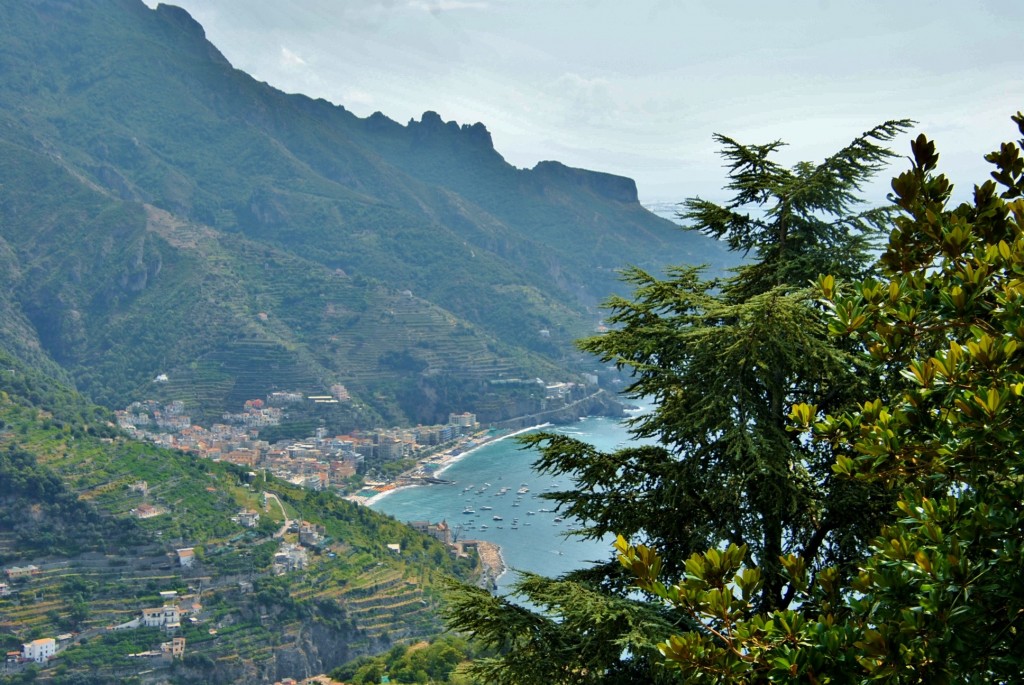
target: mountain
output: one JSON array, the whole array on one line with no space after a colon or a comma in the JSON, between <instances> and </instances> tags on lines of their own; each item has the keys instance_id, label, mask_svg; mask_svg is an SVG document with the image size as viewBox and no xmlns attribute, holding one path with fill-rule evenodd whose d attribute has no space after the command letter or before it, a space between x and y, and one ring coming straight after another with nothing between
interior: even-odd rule
<instances>
[{"instance_id":1,"label":"mountain","mask_svg":"<svg viewBox=\"0 0 1024 685\"><path fill-rule=\"evenodd\" d=\"M276 390L352 398L303 408L292 427L322 425L339 431L388 423L434 423L451 411L473 411L484 422L531 414L546 405L534 379L580 381L596 364L573 351L572 341L598 324L597 304L619 287L615 270L631 262L656 271L668 263L729 263L720 245L677 228L640 207L632 180L546 161L524 170L505 163L483 124L459 125L430 112L403 126L382 114L359 118L336 104L280 92L231 67L186 12L166 5L151 10L138 0L28 0L0 3L0 348L0 565L37 571L11 579L0 600L0 642L8 651L33 638L78 633L45 677L56 682L136 682L144 670L146 682L262 682L314 673L438 630L439 583L444 576L473 577L474 558L452 556L437 541L365 508L246 470L131 441L116 428L109 410L137 399L184 399L193 420L209 421ZM167 638L158 627L109 631L162 604L172 591L195 611L179 628L187 643L184 660L137 661ZM305 552L298 549L300 521L317 535ZM255 529L233 520L243 509L261 514ZM194 566L183 566L175 549L193 548Z\"/></svg>"},{"instance_id":2,"label":"mountain","mask_svg":"<svg viewBox=\"0 0 1024 685\"><path fill-rule=\"evenodd\" d=\"M544 400L514 384L492 382L514 378L578 379L574 372L594 366L573 352L572 341L598 323L597 304L617 289L616 270L630 263L657 270L670 263L728 263L721 245L679 229L641 207L632 180L546 161L526 171L505 163L483 124L459 125L430 112L403 126L378 113L364 119L326 101L283 93L231 67L186 11L163 5L151 10L139 0L27 0L0 6L0 261L6 287L0 293L1 343L15 355L46 366L107 407L160 394L187 399L197 416L215 417L276 389L319 393L342 383L354 397L319 418L338 429L381 422L434 422L453 410L473 410L486 422L533 411Z\"/></svg>"}]
</instances>

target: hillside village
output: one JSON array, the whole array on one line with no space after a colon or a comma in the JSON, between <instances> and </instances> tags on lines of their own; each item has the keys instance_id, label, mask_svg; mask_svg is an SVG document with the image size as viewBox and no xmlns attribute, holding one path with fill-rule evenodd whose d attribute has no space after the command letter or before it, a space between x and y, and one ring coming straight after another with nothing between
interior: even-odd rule
<instances>
[{"instance_id":1,"label":"hillside village","mask_svg":"<svg viewBox=\"0 0 1024 685\"><path fill-rule=\"evenodd\" d=\"M396 485L395 474L388 475L385 465L406 460L420 461L414 472L404 474L403 478L429 479L445 460L500 434L498 429L483 430L473 412L451 413L446 424L353 431L349 434L329 436L324 428L299 441L270 443L258 437L262 428L280 425L290 409L305 403L336 403L350 400L344 386L334 385L330 395L309 395L298 392L273 392L264 399L249 399L239 413L223 413L222 421L207 428L193 424L183 401L161 403L152 400L134 403L115 413L120 427L133 437L166 447L196 454L200 457L230 463L256 471L261 470L294 484L316 490L331 490L364 498ZM569 382L547 383L537 378L536 383L544 389L546 410L553 411L586 397L587 386ZM368 483L369 489L360 490L365 474L376 472L380 480ZM136 513L141 518L158 514L157 510L144 505Z\"/></svg>"},{"instance_id":2,"label":"hillside village","mask_svg":"<svg viewBox=\"0 0 1024 685\"><path fill-rule=\"evenodd\" d=\"M452 457L508 433L510 429L482 428L473 412L451 413L446 424L354 432L348 435L328 436L324 430L299 441L271 443L259 438L260 429L281 424L292 407L303 402L347 401L345 389L336 385L329 396L282 392L245 402L241 412L223 415L223 421L208 428L193 424L182 402L139 401L116 413L118 424L129 436L207 459L238 465L250 483L265 473L310 490L337 492L356 502L409 482L445 482L434 473ZM138 633L133 651L121 650L124 658L145 663L147 668L165 669L185 658L187 645L199 634L208 639L224 631L223 618L204 610L204 597L254 593L261 578L310 572L316 564L350 551L343 542L332 538L322 525L291 517L277 494L264 490L251 496L252 502L227 516L241 531L220 544L201 549L171 545L162 566L188 581L177 589L158 589L160 601L136 607L134 614L104 625L90 621L76 632L28 633L17 651L9 646L1 669L4 674L19 674L34 665L46 666L66 650L102 637L105 643L119 634ZM439 541L455 559L479 558L479 584L489 587L505 568L496 547L484 541L457 538L446 522L412 521L410 527ZM68 563L41 561L5 567L0 584L0 598L20 598L15 606L54 591L53 584ZM381 582L377 564L359 584L371 605L384 593L381 611L413 601L421 611L428 609L417 586L391 574ZM272 545L268 564L257 571L237 572L216 581L203 580L221 554L236 554L242 545ZM142 478L125 484L126 495L135 501L129 514L140 521L168 514L167 504ZM544 386L550 407L563 407L586 398L585 386L560 382ZM373 482L364 482L366 473L388 464L401 464L405 471ZM404 556L404 546L396 539L382 541L391 554ZM161 563L151 561L133 572L152 573ZM99 612L85 601L83 616ZM114 563L109 559L94 562L103 565Z\"/></svg>"}]
</instances>

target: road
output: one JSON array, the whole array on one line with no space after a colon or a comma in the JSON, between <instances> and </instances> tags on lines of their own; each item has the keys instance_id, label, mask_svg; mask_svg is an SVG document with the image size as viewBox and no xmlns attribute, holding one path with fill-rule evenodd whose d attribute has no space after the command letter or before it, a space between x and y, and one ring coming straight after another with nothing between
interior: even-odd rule
<instances>
[{"instance_id":1,"label":"road","mask_svg":"<svg viewBox=\"0 0 1024 685\"><path fill-rule=\"evenodd\" d=\"M277 504L282 514L283 523L280 529L274 534L274 538L282 538L287 531L291 523L291 521L287 518L287 514L283 505L276 494L269 492L265 492L267 499L273 499Z\"/></svg>"}]
</instances>

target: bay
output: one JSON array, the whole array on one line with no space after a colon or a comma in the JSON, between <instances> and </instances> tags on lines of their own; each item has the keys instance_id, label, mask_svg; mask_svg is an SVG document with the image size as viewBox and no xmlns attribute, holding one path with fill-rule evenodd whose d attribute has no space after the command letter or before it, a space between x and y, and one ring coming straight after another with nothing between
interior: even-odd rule
<instances>
[{"instance_id":1,"label":"bay","mask_svg":"<svg viewBox=\"0 0 1024 685\"><path fill-rule=\"evenodd\" d=\"M452 485L416 486L398 490L372 503L371 507L405 522L417 520L446 521L459 538L485 540L500 545L506 566L511 570L523 570L553 576L611 558L613 537L600 540L584 540L567 534L578 522L553 511L555 503L538 497L543 492L572 488L568 476L555 477L536 473L531 466L538 456L536 451L524 449L515 439L505 439L479 447L447 468L442 477L456 482ZM572 424L545 427L543 431L570 435L606 452L634 441L620 420L601 417L588 417ZM498 590L504 592L515 578L515 573L507 572L498 579Z\"/></svg>"}]
</instances>

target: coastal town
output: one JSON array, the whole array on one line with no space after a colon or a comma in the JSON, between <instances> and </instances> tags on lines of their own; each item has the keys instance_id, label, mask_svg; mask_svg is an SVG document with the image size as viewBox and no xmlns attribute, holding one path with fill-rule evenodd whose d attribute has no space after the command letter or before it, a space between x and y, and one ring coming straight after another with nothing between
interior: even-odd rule
<instances>
[{"instance_id":1,"label":"coastal town","mask_svg":"<svg viewBox=\"0 0 1024 685\"><path fill-rule=\"evenodd\" d=\"M264 399L246 400L241 412L223 414L223 421L206 428L192 423L181 400L162 404L155 401L135 402L124 410L115 412L120 427L133 437L209 459L231 463L255 471L262 471L299 486L317 490L330 490L363 505L401 486L448 482L437 475L443 468L475 448L518 432L511 429L482 428L472 412L451 413L446 424L352 432L346 435L328 436L323 428L305 439L272 444L259 438L260 428L279 425L289 408L302 402L346 401L349 397L343 386L334 385L331 395L306 395L296 392L273 392ZM473 548L481 558L484 585L492 585L506 568L498 547L485 541L467 540L455 542L445 522L413 521L410 525L434 537L460 555ZM364 477L370 464L402 463L409 467L394 476L369 481ZM569 401L576 386L568 382L547 388L553 397ZM134 511L137 517L144 518L162 513L157 506L142 504ZM259 513L243 511L236 516L242 526L253 527Z\"/></svg>"},{"instance_id":2,"label":"coastal town","mask_svg":"<svg viewBox=\"0 0 1024 685\"><path fill-rule=\"evenodd\" d=\"M223 415L223 422L206 427L193 424L181 400L162 404L155 401L137 402L116 413L120 427L133 437L198 456L268 473L294 484L316 490L334 490L346 495L358 490L368 465L415 460L429 460L418 469L424 478L431 476L430 463L440 462L442 449L445 454L472 446L474 436L485 437L472 413L451 414L447 424L406 429L396 428L352 432L346 435L327 435L323 428L303 439L272 444L259 438L260 428L278 425L291 404L321 401L320 396L305 396L299 393L277 392L264 399L253 399L246 402L241 412ZM390 479L386 482L369 482L370 487L382 488L395 483ZM378 491L355 496L370 497Z\"/></svg>"},{"instance_id":3,"label":"coastal town","mask_svg":"<svg viewBox=\"0 0 1024 685\"><path fill-rule=\"evenodd\" d=\"M246 469L251 478L264 473L308 489L331 491L363 505L405 485L447 484L441 473L446 466L485 444L517 433L523 429L482 427L473 412L452 412L444 424L353 431L344 435L328 435L324 428L300 440L270 442L259 437L262 429L280 425L300 404L350 401L344 386L334 385L329 396L277 391L245 402L238 413L223 413L222 421L206 427L193 423L184 401L138 401L115 413L119 427L131 437L195 455L199 458L227 462ZM129 655L162 669L185 655L186 641L181 634L182 624L202 621L201 589L180 596L175 590L160 591L161 602L119 624L92 629L96 634L154 627L164 636L145 651ZM307 568L310 551L331 552L323 528L306 521L289 520L286 516L282 527L270 536L279 544L268 573L278 576ZM493 588L507 568L498 544L462 536L445 521L407 521L411 527L440 541L458 558L475 553L480 561L480 586ZM68 634L39 637L23 643L20 650L7 652L2 671L17 674L32 664L45 664L73 644L92 634ZM24 587L46 571L34 565L5 567L0 596L10 596L13 586ZM585 397L582 387L568 382L545 387L554 406L564 407ZM260 511L242 508L231 519L243 529L256 529L260 522ZM172 565L191 570L196 558L193 547L182 547L170 553ZM167 513L158 505L142 502L130 511L138 520ZM261 502L264 509L274 505L286 512L275 494L264 491ZM148 484L141 480L128 487L145 495ZM240 591L252 590L250 579L238 582ZM386 545L395 554L403 553L397 542Z\"/></svg>"},{"instance_id":4,"label":"coastal town","mask_svg":"<svg viewBox=\"0 0 1024 685\"><path fill-rule=\"evenodd\" d=\"M449 413L447 424L355 430L343 435L331 435L323 428L300 440L269 442L260 438L261 429L280 425L290 412L305 403L335 403L351 401L343 385L333 385L330 394L306 394L295 391L271 393L264 398L248 399L238 413L223 413L222 421L205 428L192 422L185 403L179 400L162 403L154 400L135 402L116 413L119 426L133 437L165 447L192 453L199 457L231 463L255 471L261 471L300 486L316 490L331 490L360 503L399 486L436 481L436 473L453 459L485 443L509 434L513 428L482 427L473 412ZM569 382L545 384L540 379L553 412L587 398L585 386ZM533 425L545 422L540 416L529 423Z\"/></svg>"},{"instance_id":5,"label":"coastal town","mask_svg":"<svg viewBox=\"0 0 1024 685\"><path fill-rule=\"evenodd\" d=\"M450 413L446 424L406 428L396 427L353 432L343 435L330 435L322 428L304 439L271 443L260 438L261 429L278 425L301 403L347 402L349 398L344 386L334 385L330 395L312 395L295 392L272 392L264 398L246 400L240 412L222 414L222 421L207 428L192 422L183 401L158 402L153 400L134 402L125 409L115 412L119 426L132 437L203 458L231 463L249 470L252 477L262 472L308 489L332 491L352 501L365 505L402 486L448 483L439 474L447 465L488 443L519 433L522 429L482 427L473 412ZM481 586L493 587L506 568L499 546L485 540L455 539L446 522L410 521L410 525L442 542L460 557L474 551L481 561ZM583 387L569 382L545 385L550 404L560 409L586 398ZM279 573L303 566L302 547L281 550ZM243 509L232 519L250 529L260 521L258 512ZM143 503L132 511L137 518L146 518L164 513L158 506ZM387 465L398 465L400 470L388 469ZM146 488L144 482L133 487Z\"/></svg>"}]
</instances>

